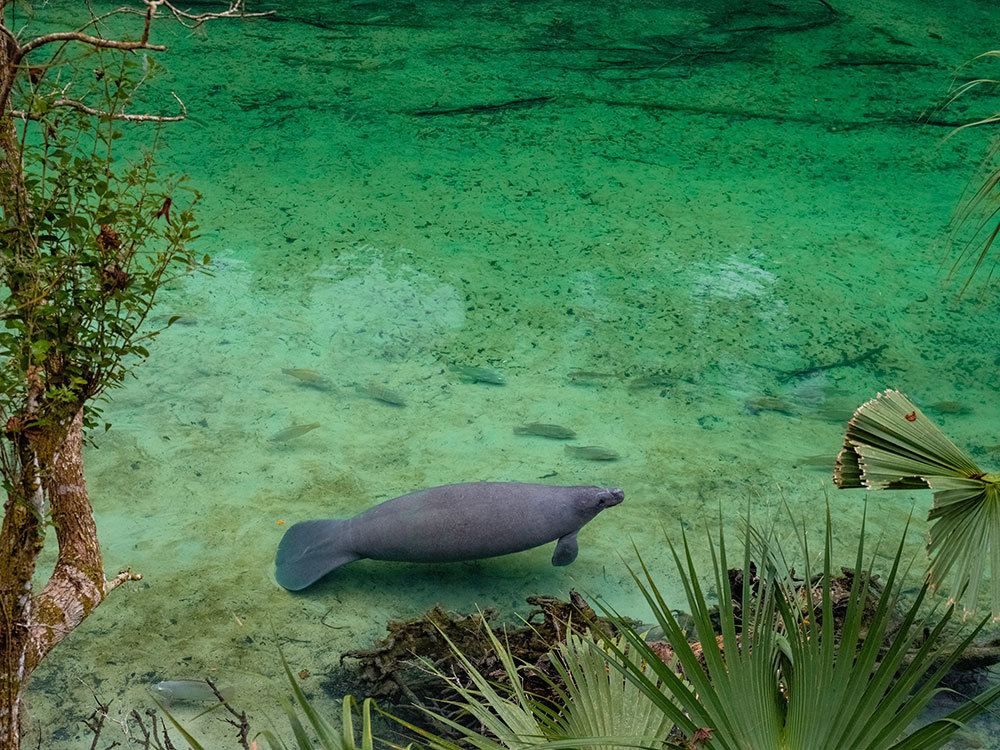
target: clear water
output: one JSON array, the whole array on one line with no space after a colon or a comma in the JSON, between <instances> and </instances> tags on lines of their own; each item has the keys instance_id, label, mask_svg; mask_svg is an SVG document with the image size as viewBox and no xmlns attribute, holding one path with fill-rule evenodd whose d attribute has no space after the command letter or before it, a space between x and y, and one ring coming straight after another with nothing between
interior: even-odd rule
<instances>
[{"instance_id":1,"label":"clear water","mask_svg":"<svg viewBox=\"0 0 1000 750\"><path fill-rule=\"evenodd\" d=\"M320 687L337 670L340 652L372 643L389 619L415 616L436 603L461 612L484 606L526 615L525 595L581 590L639 618L648 614L625 569L636 544L678 606L683 607L662 538L685 525L699 541L720 514L734 531L747 508L758 518L784 500L818 530L830 473L805 459L836 454L851 410L885 387L899 388L921 404L958 401L966 412L936 417L950 435L988 465L998 419L996 293L957 300L942 242L952 208L980 158L989 132L978 128L944 142L950 128L917 119L940 100L960 63L996 45L992 4L851 0L841 3L753 3L453 2L271 2L275 19L216 24L193 34L164 22L156 36L171 47L148 105L170 107L170 89L184 100L192 119L166 131L165 160L202 191L200 248L213 257L212 273L171 285L157 314L183 316L106 411L114 426L87 455L87 470L109 574L129 565L145 579L118 591L39 668L28 695L31 726L53 750L91 746L81 723L97 690L115 714L152 705L146 689L154 680L218 676L257 717L279 691L258 675L279 675L275 634L319 707L333 715L337 696ZM583 529L576 563L553 569L548 547L493 560L433 567L359 561L295 596L273 583L273 555L284 528L302 519L346 516L419 487L480 479L623 486L627 500ZM895 540L915 503L910 539L916 553L926 539L927 493L869 495L875 533ZM526 422L556 422L623 456L616 463L574 460L557 441L512 434ZM829 491L839 545L855 544L865 493ZM462 382L448 367L454 363L495 368L508 378L503 387ZM997 100L979 96L938 118L956 122L993 112ZM398 390L408 405L395 407L361 396L355 387L371 384ZM305 387L282 368L313 368L334 382L329 392ZM864 362L788 379L783 374L884 348ZM285 444L267 439L289 425L317 422L322 426ZM211 715L192 725L221 745L226 728ZM542 98L521 106L452 113L434 111ZM584 384L567 377L573 370L608 374ZM54 20L74 18L73 7L42 9Z\"/></svg>"}]
</instances>

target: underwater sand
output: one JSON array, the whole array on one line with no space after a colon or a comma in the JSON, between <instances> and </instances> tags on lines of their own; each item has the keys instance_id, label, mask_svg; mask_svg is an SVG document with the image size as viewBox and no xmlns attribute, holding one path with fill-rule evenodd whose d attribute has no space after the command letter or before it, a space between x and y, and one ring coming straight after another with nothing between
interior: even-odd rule
<instances>
[{"instance_id":1,"label":"underwater sand","mask_svg":"<svg viewBox=\"0 0 1000 750\"><path fill-rule=\"evenodd\" d=\"M637 545L675 607L684 607L663 539L686 527L707 564L703 530L721 517L734 534L747 509L761 521L784 500L818 532L828 491L839 546L853 550L866 498L873 537L895 541L912 508L911 548L921 553L930 493L837 493L811 455L836 455L850 411L885 387L899 388L921 405L956 401L966 413L933 416L952 438L989 466L999 420L996 294L958 299L942 252L950 212L980 159L988 134L981 128L944 141L951 128L919 121L944 95L958 65L997 44L991 4L866 1L782 4L679 2L446 2L422 2L271 2L275 19L215 24L196 34L162 23L155 39L171 46L149 106L181 96L192 120L166 130L163 160L201 191L199 251L212 255L212 274L179 281L163 294L157 315L183 315L105 410L112 427L87 454L87 475L109 574L129 565L145 579L118 590L42 664L28 690L29 726L51 750L91 747L83 726L96 690L115 715L152 706L146 687L155 680L212 677L235 687L238 705L283 724L265 676L279 679L278 642L318 706L334 718L340 694L355 689L339 668L339 655L382 636L386 620L416 616L435 604L461 611L497 606L506 617L528 613L525 596L581 590L640 620L649 615L625 568ZM273 555L284 528L303 519L350 516L382 500L425 486L477 480L620 486L627 500L584 527L578 560L565 569L550 566L551 546L487 561L429 566L358 561L297 595L273 583ZM576 445L601 445L622 455L617 462L588 462L568 456L561 441L512 433L530 422L557 423L577 432ZM938 123L960 122L994 112L997 101L981 96L937 117ZM491 367L507 376L504 386L462 382L452 364ZM191 726L219 747L234 746L222 722L208 715ZM367 398L356 390L375 384L405 396L403 408ZM329 389L312 388L281 370L311 368L330 380ZM786 375L872 352L864 361L793 378ZM286 443L268 439L289 425L321 424ZM570 380L572 371L595 371L609 377ZM519 100L523 106L447 111Z\"/></svg>"}]
</instances>

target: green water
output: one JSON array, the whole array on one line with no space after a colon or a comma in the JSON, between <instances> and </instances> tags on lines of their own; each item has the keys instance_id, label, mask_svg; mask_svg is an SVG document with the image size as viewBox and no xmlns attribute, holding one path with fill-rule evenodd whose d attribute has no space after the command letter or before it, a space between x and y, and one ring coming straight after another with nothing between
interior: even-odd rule
<instances>
[{"instance_id":1,"label":"green water","mask_svg":"<svg viewBox=\"0 0 1000 750\"><path fill-rule=\"evenodd\" d=\"M526 595L581 589L640 619L648 614L623 565L637 544L678 607L683 607L662 538L684 524L698 535L721 514L732 530L748 507L759 518L785 500L818 530L828 489L839 544L853 548L866 493L830 490L829 471L805 459L836 455L850 411L884 387L897 387L922 405L958 401L962 413L929 414L987 467L998 421L996 292L957 300L942 247L948 219L988 140L986 128L943 141L951 128L918 121L942 97L960 63L997 45L993 4L873 1L753 3L433 2L277 2L272 20L218 23L193 34L164 22L155 38L171 47L148 104L170 108L170 89L185 102L192 120L165 130L165 161L202 191L200 250L213 256L212 273L174 284L157 313L183 315L106 411L114 426L87 455L87 472L109 573L130 565L145 581L119 589L39 668L28 695L29 724L53 750L91 747L79 719L92 709L94 687L116 715L152 705L145 688L155 680L219 676L257 716L273 691L254 673L279 674L273 628L320 709L334 713L341 653L381 637L387 619L415 616L436 603L463 612L486 606L527 615ZM550 567L551 547L491 560L434 567L359 561L295 596L273 583L273 553L285 527L303 519L350 516L382 500L427 486L480 479L624 487L627 499L581 531L579 559L566 569ZM910 540L918 553L926 538L927 493L868 495L875 533L895 540L916 502ZM620 453L618 462L588 462L568 456L561 442L512 434L527 422L558 423L577 431L576 445L600 445ZM955 123L994 112L998 100L983 95L937 117ZM461 382L449 365L491 367L507 376L504 386ZM365 398L356 387L375 384L405 395L404 408ZM330 379L330 390L308 388L281 369L310 368ZM290 425L319 422L321 427L283 444L268 438ZM192 726L221 744L226 726L208 716ZM793 378L786 374L852 359L878 348L864 361ZM571 371L603 373L581 383Z\"/></svg>"}]
</instances>

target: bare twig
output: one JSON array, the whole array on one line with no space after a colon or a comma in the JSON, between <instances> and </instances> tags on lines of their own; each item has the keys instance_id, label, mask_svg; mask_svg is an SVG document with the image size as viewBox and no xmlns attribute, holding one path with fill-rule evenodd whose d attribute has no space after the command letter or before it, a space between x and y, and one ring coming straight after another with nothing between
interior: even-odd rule
<instances>
[{"instance_id":1,"label":"bare twig","mask_svg":"<svg viewBox=\"0 0 1000 750\"><path fill-rule=\"evenodd\" d=\"M175 18L179 22L188 28L195 28L210 20L222 18L231 18L236 17L243 18L273 15L276 11L246 13L244 0L230 0L228 10L216 13L211 12L194 14L181 10L166 0L160 0L156 5L163 5Z\"/></svg>"},{"instance_id":2,"label":"bare twig","mask_svg":"<svg viewBox=\"0 0 1000 750\"><path fill-rule=\"evenodd\" d=\"M183 102L175 93L171 92L179 104L182 110L182 114L170 116L166 115L118 113L99 110L88 106L77 100L67 99L58 99L52 102L52 106L73 108L86 114L98 117L108 117L114 120L133 122L170 122L183 121L186 117L186 107ZM12 116L26 120L39 121L41 117L37 114L20 110L11 110Z\"/></svg>"},{"instance_id":3,"label":"bare twig","mask_svg":"<svg viewBox=\"0 0 1000 750\"><path fill-rule=\"evenodd\" d=\"M225 721L237 729L239 733L238 738L241 747L250 750L249 740L248 737L251 728L245 711L237 713L228 702L211 679L206 678L206 682L222 705L234 718L226 718Z\"/></svg>"}]
</instances>

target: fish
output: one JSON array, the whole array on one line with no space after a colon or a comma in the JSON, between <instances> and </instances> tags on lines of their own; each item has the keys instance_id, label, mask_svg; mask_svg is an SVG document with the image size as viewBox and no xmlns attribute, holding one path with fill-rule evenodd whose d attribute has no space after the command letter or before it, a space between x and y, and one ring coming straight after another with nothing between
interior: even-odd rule
<instances>
[{"instance_id":1,"label":"fish","mask_svg":"<svg viewBox=\"0 0 1000 750\"><path fill-rule=\"evenodd\" d=\"M314 370L302 368L282 368L282 373L296 378L302 383L307 386L322 390L326 390L332 388L332 382L320 373Z\"/></svg>"},{"instance_id":2,"label":"fish","mask_svg":"<svg viewBox=\"0 0 1000 750\"><path fill-rule=\"evenodd\" d=\"M531 423L513 428L513 433L517 435L526 435L537 436L560 440L572 439L576 437L576 433L571 429L554 424L540 423Z\"/></svg>"},{"instance_id":3,"label":"fish","mask_svg":"<svg viewBox=\"0 0 1000 750\"><path fill-rule=\"evenodd\" d=\"M796 414L794 407L787 401L781 397L769 396L763 396L756 398L747 400L743 403L748 413L755 416L766 411L774 412L788 416L792 416Z\"/></svg>"},{"instance_id":4,"label":"fish","mask_svg":"<svg viewBox=\"0 0 1000 750\"><path fill-rule=\"evenodd\" d=\"M837 461L837 456L829 454L818 454L799 458L794 461L793 466L797 468L803 468L813 470L828 470L832 471Z\"/></svg>"},{"instance_id":5,"label":"fish","mask_svg":"<svg viewBox=\"0 0 1000 750\"><path fill-rule=\"evenodd\" d=\"M583 385L594 383L598 381L611 379L619 377L614 373L579 370L574 370L567 373L566 378L574 383Z\"/></svg>"},{"instance_id":6,"label":"fish","mask_svg":"<svg viewBox=\"0 0 1000 750\"><path fill-rule=\"evenodd\" d=\"M593 445L587 446L573 446L567 445L564 450L569 456L583 460L604 461L613 461L620 459L620 454L610 449L600 446Z\"/></svg>"},{"instance_id":7,"label":"fish","mask_svg":"<svg viewBox=\"0 0 1000 750\"><path fill-rule=\"evenodd\" d=\"M198 324L196 319L189 316L175 315L165 315L156 315L151 321L158 324L165 323L169 326L195 326Z\"/></svg>"},{"instance_id":8,"label":"fish","mask_svg":"<svg viewBox=\"0 0 1000 750\"><path fill-rule=\"evenodd\" d=\"M286 428L276 433L268 439L272 442L285 442L299 437L321 426L321 423L309 423L311 424L296 425Z\"/></svg>"},{"instance_id":9,"label":"fish","mask_svg":"<svg viewBox=\"0 0 1000 750\"><path fill-rule=\"evenodd\" d=\"M395 406L406 406L406 399L399 393L379 384L368 384L366 385L360 385L356 387L358 393L380 402Z\"/></svg>"},{"instance_id":10,"label":"fish","mask_svg":"<svg viewBox=\"0 0 1000 750\"><path fill-rule=\"evenodd\" d=\"M942 415L965 415L972 412L971 408L957 401L940 401L928 405L925 410Z\"/></svg>"},{"instance_id":11,"label":"fish","mask_svg":"<svg viewBox=\"0 0 1000 750\"><path fill-rule=\"evenodd\" d=\"M650 373L635 378L629 381L627 388L633 391L647 389L671 387L676 384L677 378L667 373Z\"/></svg>"},{"instance_id":12,"label":"fish","mask_svg":"<svg viewBox=\"0 0 1000 750\"><path fill-rule=\"evenodd\" d=\"M218 698L207 683L201 680L184 680L166 680L157 682L149 686L150 691L162 702L168 704L176 702L217 702ZM231 699L235 693L234 687L220 687L219 692L225 701Z\"/></svg>"},{"instance_id":13,"label":"fish","mask_svg":"<svg viewBox=\"0 0 1000 750\"><path fill-rule=\"evenodd\" d=\"M505 375L495 370L489 368L467 365L453 364L448 368L457 374L461 380L473 383L477 382L498 385L504 385L506 381Z\"/></svg>"}]
</instances>

